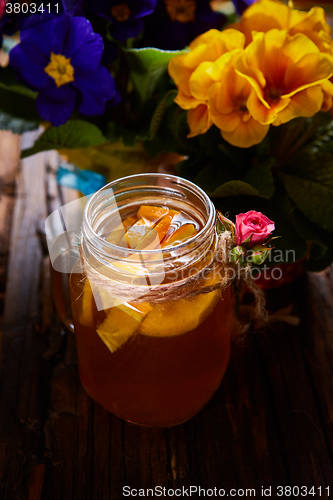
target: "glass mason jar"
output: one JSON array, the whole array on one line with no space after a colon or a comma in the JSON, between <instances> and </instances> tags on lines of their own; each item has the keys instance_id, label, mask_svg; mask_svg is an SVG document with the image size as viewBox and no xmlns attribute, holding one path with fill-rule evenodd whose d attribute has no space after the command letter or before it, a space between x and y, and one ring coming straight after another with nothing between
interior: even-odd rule
<instances>
[{"instance_id":1,"label":"glass mason jar","mask_svg":"<svg viewBox=\"0 0 333 500\"><path fill-rule=\"evenodd\" d=\"M175 176L160 174L141 174L120 179L110 183L94 194L85 206L80 247L81 273L72 273L70 278L71 300L81 382L87 393L111 413L127 421L146 426L171 426L184 422L197 413L210 399L220 384L228 364L230 353L230 335L234 326L235 314L233 287L220 288L212 272L218 240L215 208L207 195L193 183ZM194 221L198 230L192 237L174 246L145 245L143 249L130 249L115 243L111 235L122 229L122 222L142 206L164 207L182 214Z\"/></svg>"}]
</instances>

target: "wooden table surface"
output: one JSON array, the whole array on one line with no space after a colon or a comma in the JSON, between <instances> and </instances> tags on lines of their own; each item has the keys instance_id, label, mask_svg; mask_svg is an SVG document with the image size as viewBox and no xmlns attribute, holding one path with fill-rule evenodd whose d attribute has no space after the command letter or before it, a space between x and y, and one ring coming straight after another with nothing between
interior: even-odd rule
<instances>
[{"instance_id":1,"label":"wooden table surface","mask_svg":"<svg viewBox=\"0 0 333 500\"><path fill-rule=\"evenodd\" d=\"M55 315L50 294L50 279L48 259L38 234L41 223L51 209L70 198L71 192L56 186L54 174L55 155L43 154L24 161L18 170L17 139L10 134L0 134L0 191L0 273L2 352L0 411L0 500L89 500L121 499L123 485L140 488L162 485L170 488L189 485L224 488L257 488L257 496L262 485L322 486L322 495L308 498L329 498L324 489L328 484L333 489L333 274L331 270L318 274L309 274L297 284L276 293L295 306L295 311L302 319L299 327L276 324L264 331L249 333L245 342L234 346L231 363L219 390L204 410L189 422L173 429L153 430L129 425L110 415L84 393L79 383L73 335L66 332Z\"/></svg>"}]
</instances>

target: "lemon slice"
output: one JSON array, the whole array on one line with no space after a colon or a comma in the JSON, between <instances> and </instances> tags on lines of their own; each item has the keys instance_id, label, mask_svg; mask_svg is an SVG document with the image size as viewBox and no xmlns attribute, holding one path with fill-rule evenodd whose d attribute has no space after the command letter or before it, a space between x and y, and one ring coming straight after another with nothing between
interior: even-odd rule
<instances>
[{"instance_id":1,"label":"lemon slice","mask_svg":"<svg viewBox=\"0 0 333 500\"><path fill-rule=\"evenodd\" d=\"M126 303L119 306L111 308L107 313L105 320L101 323L97 329L97 333L101 339L112 353L118 350L128 339L134 335L147 313L151 310L151 306L147 303L135 305L128 303Z\"/></svg>"},{"instance_id":2,"label":"lemon slice","mask_svg":"<svg viewBox=\"0 0 333 500\"><path fill-rule=\"evenodd\" d=\"M93 309L94 300L90 284L88 279L86 279L84 285L82 293L81 306L81 312L79 318L79 322L84 326L94 326L94 322Z\"/></svg>"},{"instance_id":3,"label":"lemon slice","mask_svg":"<svg viewBox=\"0 0 333 500\"><path fill-rule=\"evenodd\" d=\"M143 320L139 329L139 333L147 336L162 337L177 336L193 330L208 317L218 302L220 294L218 290L207 293L203 293L197 296L190 298L171 301L154 305L152 309Z\"/></svg>"}]
</instances>

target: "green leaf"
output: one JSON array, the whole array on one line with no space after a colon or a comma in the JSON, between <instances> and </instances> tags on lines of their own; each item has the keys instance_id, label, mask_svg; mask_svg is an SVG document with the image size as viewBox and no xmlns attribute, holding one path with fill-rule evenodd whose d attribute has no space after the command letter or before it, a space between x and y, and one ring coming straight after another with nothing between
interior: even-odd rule
<instances>
[{"instance_id":1,"label":"green leaf","mask_svg":"<svg viewBox=\"0 0 333 500\"><path fill-rule=\"evenodd\" d=\"M217 211L217 221L220 223L221 231L230 231L233 237L234 237L235 229L235 224L229 219L223 215L223 213L218 210Z\"/></svg>"},{"instance_id":2,"label":"green leaf","mask_svg":"<svg viewBox=\"0 0 333 500\"><path fill-rule=\"evenodd\" d=\"M243 181L237 180L232 180L223 184L216 188L212 194L213 197L220 197L243 196L260 196L260 194L257 189L256 189L248 183Z\"/></svg>"},{"instance_id":3,"label":"green leaf","mask_svg":"<svg viewBox=\"0 0 333 500\"><path fill-rule=\"evenodd\" d=\"M323 154L315 155L316 161L312 161L309 157L307 162L305 157L299 169L299 165L289 169L289 172L281 175L286 191L297 207L308 219L323 229L327 231L333 232L333 159L331 155Z\"/></svg>"},{"instance_id":4,"label":"green leaf","mask_svg":"<svg viewBox=\"0 0 333 500\"><path fill-rule=\"evenodd\" d=\"M132 79L136 89L140 96L142 101L149 100L162 76L166 74L169 61L175 56L186 52L184 51L167 51L154 48L143 48L141 49L127 49L126 53L131 72Z\"/></svg>"},{"instance_id":5,"label":"green leaf","mask_svg":"<svg viewBox=\"0 0 333 500\"><path fill-rule=\"evenodd\" d=\"M238 245L231 249L230 254L231 261L235 263L239 263L243 264L245 260L246 252L246 251L242 246Z\"/></svg>"},{"instance_id":6,"label":"green leaf","mask_svg":"<svg viewBox=\"0 0 333 500\"><path fill-rule=\"evenodd\" d=\"M156 108L152 117L150 125L150 139L154 139L159 129L164 116L165 112L167 108L174 100L176 96L177 92L175 89L171 89L163 97Z\"/></svg>"},{"instance_id":7,"label":"green leaf","mask_svg":"<svg viewBox=\"0 0 333 500\"><path fill-rule=\"evenodd\" d=\"M52 127L46 130L38 139L32 148L23 151L22 156L23 158L39 152L53 149L74 148L85 148L102 144L106 142L106 139L100 130L96 125L80 120L70 120L63 125L56 127Z\"/></svg>"}]
</instances>

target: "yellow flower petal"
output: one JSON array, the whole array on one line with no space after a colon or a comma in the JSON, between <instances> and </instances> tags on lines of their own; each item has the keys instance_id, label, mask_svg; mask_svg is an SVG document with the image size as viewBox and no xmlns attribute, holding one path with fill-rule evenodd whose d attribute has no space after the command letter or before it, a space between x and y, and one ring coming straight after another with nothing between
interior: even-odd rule
<instances>
[{"instance_id":1,"label":"yellow flower petal","mask_svg":"<svg viewBox=\"0 0 333 500\"><path fill-rule=\"evenodd\" d=\"M235 108L235 103L233 102L231 94L227 90L229 83L226 79L222 82L218 82L213 85L210 92L209 101L209 106L213 121L216 125L220 127L218 123L220 115L225 115L233 112Z\"/></svg>"},{"instance_id":2,"label":"yellow flower petal","mask_svg":"<svg viewBox=\"0 0 333 500\"><path fill-rule=\"evenodd\" d=\"M277 119L273 123L273 125L277 126L287 122L295 118L300 116L307 117L311 117L321 109L323 102L324 96L323 91L320 85L315 86L304 90L295 95L286 108L281 111L278 115Z\"/></svg>"},{"instance_id":3,"label":"yellow flower petal","mask_svg":"<svg viewBox=\"0 0 333 500\"><path fill-rule=\"evenodd\" d=\"M333 75L333 59L330 55L321 53L318 48L309 38L302 34L291 36L284 30L274 30L264 33L258 33L254 35L254 40L245 50L237 62L236 72L247 80L254 91L248 99L248 108L253 118L263 124L279 123L278 115L287 108L296 95L306 89L317 85ZM297 116L308 116L313 107L311 100L308 102L304 99L299 101L304 104L304 114L297 105Z\"/></svg>"},{"instance_id":4,"label":"yellow flower petal","mask_svg":"<svg viewBox=\"0 0 333 500\"><path fill-rule=\"evenodd\" d=\"M246 43L251 43L253 32L267 32L272 29L286 29L290 35L302 33L308 36L318 47L321 51L330 52L331 29L325 18L325 13L323 9L319 7L312 8L309 12L305 12L290 8L277 0L259 0L251 5L244 13L240 22L231 27L238 29L244 33L246 37Z\"/></svg>"},{"instance_id":5,"label":"yellow flower petal","mask_svg":"<svg viewBox=\"0 0 333 500\"><path fill-rule=\"evenodd\" d=\"M190 50L192 50L203 45L209 47L210 59L208 60L216 60L219 56L228 51L233 50L239 48L243 48L245 43L245 37L243 33L238 30L232 29L226 29L222 31L214 29L212 29L198 36L190 45Z\"/></svg>"},{"instance_id":6,"label":"yellow flower petal","mask_svg":"<svg viewBox=\"0 0 333 500\"><path fill-rule=\"evenodd\" d=\"M299 91L323 81L331 77L333 73L333 60L331 56L324 54L306 54L298 63L292 64L286 69L285 76L285 87L291 91L284 95L290 96Z\"/></svg>"},{"instance_id":7,"label":"yellow flower petal","mask_svg":"<svg viewBox=\"0 0 333 500\"><path fill-rule=\"evenodd\" d=\"M263 125L252 118L247 121L241 121L238 126L235 130L231 132L227 132L221 131L222 137L228 142L236 147L247 148L257 144L261 142L267 134L269 129L269 125Z\"/></svg>"},{"instance_id":8,"label":"yellow flower petal","mask_svg":"<svg viewBox=\"0 0 333 500\"><path fill-rule=\"evenodd\" d=\"M226 132L233 132L239 125L241 121L241 119L240 114L234 111L228 114L211 115L214 123L221 131Z\"/></svg>"},{"instance_id":9,"label":"yellow flower petal","mask_svg":"<svg viewBox=\"0 0 333 500\"><path fill-rule=\"evenodd\" d=\"M328 23L327 23L324 9L317 7L313 7L310 11L305 13L303 12L295 11L292 19L292 23L289 30L290 34L303 33L315 43L321 51L330 52L331 38L331 29Z\"/></svg>"},{"instance_id":10,"label":"yellow flower petal","mask_svg":"<svg viewBox=\"0 0 333 500\"><path fill-rule=\"evenodd\" d=\"M285 108L289 105L290 99L288 98L279 99L277 102L269 106L263 104L261 99L260 99L254 90L250 95L247 104L249 110L254 119L265 125L273 123L277 118L278 114Z\"/></svg>"},{"instance_id":11,"label":"yellow flower petal","mask_svg":"<svg viewBox=\"0 0 333 500\"><path fill-rule=\"evenodd\" d=\"M325 80L321 85L323 92L323 98L322 111L326 112L331 110L333 106L333 83L329 80Z\"/></svg>"},{"instance_id":12,"label":"yellow flower petal","mask_svg":"<svg viewBox=\"0 0 333 500\"><path fill-rule=\"evenodd\" d=\"M188 135L189 138L193 137L197 135L202 134L208 131L212 124L212 122L207 105L202 104L195 108L188 111L187 116L187 121L190 129L190 133Z\"/></svg>"},{"instance_id":13,"label":"yellow flower petal","mask_svg":"<svg viewBox=\"0 0 333 500\"><path fill-rule=\"evenodd\" d=\"M213 64L210 62L202 62L198 67L192 74L189 83L190 90L193 97L199 101L203 101L207 100L208 93L211 86L214 82L213 78L209 75L209 70Z\"/></svg>"},{"instance_id":14,"label":"yellow flower petal","mask_svg":"<svg viewBox=\"0 0 333 500\"><path fill-rule=\"evenodd\" d=\"M248 104L248 100L251 93L255 94L247 80L235 72L235 61L236 63L240 55L235 52L221 71L220 80L211 87L209 101L210 114L214 124L219 128L224 139L236 146L241 147L249 147L260 142L267 133L270 125L263 125L254 120L249 111Z\"/></svg>"},{"instance_id":15,"label":"yellow flower petal","mask_svg":"<svg viewBox=\"0 0 333 500\"><path fill-rule=\"evenodd\" d=\"M247 43L251 42L253 32L266 32L272 29L280 29L287 28L290 15L290 11L287 6L279 2L272 0L262 0L254 3L245 11L240 22L239 22L237 27L245 34Z\"/></svg>"},{"instance_id":16,"label":"yellow flower petal","mask_svg":"<svg viewBox=\"0 0 333 500\"><path fill-rule=\"evenodd\" d=\"M242 53L242 49L235 49L228 52L219 57L217 60L211 63L210 67L207 67L207 72L212 79L217 82L222 79L223 72L227 65L231 63L234 64L235 62Z\"/></svg>"},{"instance_id":17,"label":"yellow flower petal","mask_svg":"<svg viewBox=\"0 0 333 500\"><path fill-rule=\"evenodd\" d=\"M199 73L205 69L209 68L207 63L214 61L226 52L244 47L245 39L244 34L231 28L222 32L215 29L212 29L196 38L190 45L190 50L186 54L182 54L173 58L169 64L169 73L175 82L178 88L178 93L175 102L182 108L187 110L193 109L206 102L208 97L209 74ZM192 78L192 90L190 87L190 82L192 75L198 68L198 74ZM205 85L202 85L200 81L203 75L205 79ZM199 70L199 67L204 63L206 65ZM194 94L191 92L194 88Z\"/></svg>"}]
</instances>

